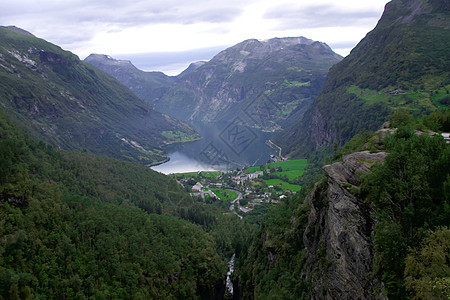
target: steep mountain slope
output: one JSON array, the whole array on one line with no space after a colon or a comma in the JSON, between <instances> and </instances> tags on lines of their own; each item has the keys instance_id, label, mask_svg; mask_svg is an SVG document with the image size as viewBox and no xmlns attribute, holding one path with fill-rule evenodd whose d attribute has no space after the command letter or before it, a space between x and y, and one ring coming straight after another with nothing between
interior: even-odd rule
<instances>
[{"instance_id":1,"label":"steep mountain slope","mask_svg":"<svg viewBox=\"0 0 450 300\"><path fill-rule=\"evenodd\" d=\"M283 150L293 156L301 156L333 143L343 144L361 130L376 130L394 110L406 109L417 115L431 112L439 108L449 107L448 94L450 87L450 59L448 52L450 45L450 6L448 1L399 1L395 0L387 4L384 13L377 25L352 51L343 61L331 68L321 93L298 123L282 132L274 140L283 146Z\"/></svg>"},{"instance_id":2,"label":"steep mountain slope","mask_svg":"<svg viewBox=\"0 0 450 300\"><path fill-rule=\"evenodd\" d=\"M73 54L43 40L7 27L0 27L0 105L7 111L8 115L28 130L30 134L55 146L66 149L85 149L91 152L128 160L149 164L165 159L161 147L167 144L193 139L198 137L190 127L178 121L154 111L150 106L109 75L81 61Z\"/></svg>"},{"instance_id":3,"label":"steep mountain slope","mask_svg":"<svg viewBox=\"0 0 450 300\"><path fill-rule=\"evenodd\" d=\"M224 281L226 266L216 248L216 244L224 244L201 227L176 217L180 208L189 208L194 201L175 180L141 165L87 153L57 150L42 142L35 141L19 130L0 107L0 299L84 299L91 298L134 299L210 299L215 292L216 284ZM201 220L201 211L197 209L193 215Z\"/></svg>"},{"instance_id":4,"label":"steep mountain slope","mask_svg":"<svg viewBox=\"0 0 450 300\"><path fill-rule=\"evenodd\" d=\"M153 97L144 96L143 98L152 102L157 110L185 121L204 123L225 121L238 115L246 122L255 127L270 131L274 131L287 126L300 117L304 110L318 94L330 67L342 58L332 51L326 44L310 40L302 37L296 38L277 38L264 41L248 40L227 49L221 52L208 62L197 63L175 78L170 88L161 98L157 95ZM137 89L120 78L134 76L126 67L122 68L121 73L126 75L119 75L108 67L98 66L118 78L123 83L131 88ZM142 80L140 86L147 84ZM91 62L93 58L85 60Z\"/></svg>"},{"instance_id":5,"label":"steep mountain slope","mask_svg":"<svg viewBox=\"0 0 450 300\"><path fill-rule=\"evenodd\" d=\"M168 76L161 72L145 72L136 68L130 61L124 60L117 60L107 55L95 54L91 54L83 60L90 64L91 64L109 74L126 86L142 99L152 103L159 100L167 91L174 82L174 78Z\"/></svg>"}]
</instances>

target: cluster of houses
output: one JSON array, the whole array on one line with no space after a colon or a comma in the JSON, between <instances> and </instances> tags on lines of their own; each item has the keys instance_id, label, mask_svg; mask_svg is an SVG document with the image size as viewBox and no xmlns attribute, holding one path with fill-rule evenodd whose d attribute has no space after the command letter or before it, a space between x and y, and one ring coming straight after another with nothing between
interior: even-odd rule
<instances>
[{"instance_id":1,"label":"cluster of houses","mask_svg":"<svg viewBox=\"0 0 450 300\"><path fill-rule=\"evenodd\" d=\"M209 196L214 198L218 198L216 194L213 191L209 190L209 188L213 188L218 186L219 185L221 186L221 184L209 184L207 187L203 186L200 182L197 182L192 188L192 192L194 196L199 196L205 199L205 195L209 195Z\"/></svg>"},{"instance_id":2,"label":"cluster of houses","mask_svg":"<svg viewBox=\"0 0 450 300\"><path fill-rule=\"evenodd\" d=\"M263 171L256 171L256 172L248 174L241 172L236 176L232 176L231 179L233 182L239 185L241 185L245 183L246 181L250 181L255 179L263 175Z\"/></svg>"},{"instance_id":3,"label":"cluster of houses","mask_svg":"<svg viewBox=\"0 0 450 300\"><path fill-rule=\"evenodd\" d=\"M253 208L255 204L259 204L264 202L277 204L280 200L282 200L287 197L285 194L279 195L273 194L270 192L258 193L254 193L249 189L247 188L244 195L244 198L248 200L248 206L249 208Z\"/></svg>"},{"instance_id":4,"label":"cluster of houses","mask_svg":"<svg viewBox=\"0 0 450 300\"><path fill-rule=\"evenodd\" d=\"M264 192L254 192L251 187L247 186L243 192L243 199L247 200L248 205L245 207L239 205L240 210L245 213L251 211L254 207L256 205L263 203L273 203L275 204L287 197L286 195L279 195L278 193ZM205 199L208 196L214 198L218 198L211 189L221 189L226 188L226 184L219 182L209 182L213 181L206 178L202 178L191 187L192 195ZM248 174L241 171L236 175L230 177L231 181L243 188L244 184L249 181L252 181L264 175L264 171L258 171ZM192 177L179 179L179 182L183 185L195 179ZM269 188L274 188L274 186L269 186ZM274 170L276 171L282 171L281 170Z\"/></svg>"}]
</instances>

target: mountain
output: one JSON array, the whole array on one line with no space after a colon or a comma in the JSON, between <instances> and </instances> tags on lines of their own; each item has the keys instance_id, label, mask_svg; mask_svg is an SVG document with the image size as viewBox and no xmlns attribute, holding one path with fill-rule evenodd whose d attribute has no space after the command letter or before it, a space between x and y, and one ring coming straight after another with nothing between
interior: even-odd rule
<instances>
[{"instance_id":1,"label":"mountain","mask_svg":"<svg viewBox=\"0 0 450 300\"><path fill-rule=\"evenodd\" d=\"M307 154L335 143L342 145L357 133L363 130L374 131L386 121L388 116L399 109L409 110L416 116L449 107L448 94L450 87L450 59L447 52L450 47L449 20L450 10L449 1L404 1L392 1L387 4L384 12L376 27L357 45L345 59L331 68L321 93L308 109L301 120L275 137L274 141L282 146L284 153L294 157L303 157Z\"/></svg>"},{"instance_id":2,"label":"mountain","mask_svg":"<svg viewBox=\"0 0 450 300\"><path fill-rule=\"evenodd\" d=\"M145 166L79 151L75 152L55 149L41 141L34 140L16 126L0 107L0 299L85 299L89 298L134 299L211 299L216 292L216 284L223 285L226 274L226 265L216 244L220 244L224 248L231 242L212 234L214 225L205 221L204 205L198 208L191 197L174 179L154 171ZM208 232L198 225L180 218L179 209L189 210L189 215L209 226ZM218 223L226 216L221 213L216 217L209 217ZM221 232L231 229L234 223L230 220L229 226L221 226ZM234 235L230 232L222 234L229 240ZM235 216L234 224L243 223Z\"/></svg>"},{"instance_id":3,"label":"mountain","mask_svg":"<svg viewBox=\"0 0 450 300\"><path fill-rule=\"evenodd\" d=\"M188 74L193 72L203 65L207 63L206 61L200 61L192 63L188 66L188 68L183 71L183 72L178 75L178 77L182 77Z\"/></svg>"},{"instance_id":4,"label":"mountain","mask_svg":"<svg viewBox=\"0 0 450 300\"><path fill-rule=\"evenodd\" d=\"M276 207L268 212L246 255L235 260L242 299L274 298L293 299L447 299L450 255L449 205L450 147L439 132L449 130L449 60L448 53L450 34L449 1L422 1L394 0L388 3L378 24L343 61L332 67L322 91L299 123L284 131L276 137L275 142L282 144L284 153L297 156L318 152L332 143L347 143L340 147L335 146L332 161L322 167L323 172L313 182L287 201L279 202Z\"/></svg>"},{"instance_id":5,"label":"mountain","mask_svg":"<svg viewBox=\"0 0 450 300\"><path fill-rule=\"evenodd\" d=\"M165 145L198 138L197 134L190 127L183 123L153 110L149 104L143 101L112 77L94 67L79 60L77 56L54 45L14 27L0 27L0 104L9 116L35 137L59 148L85 150L90 152L147 164L152 164L166 159L161 148Z\"/></svg>"},{"instance_id":6,"label":"mountain","mask_svg":"<svg viewBox=\"0 0 450 300\"><path fill-rule=\"evenodd\" d=\"M446 299L449 285L445 283L449 274L450 261L449 224L450 220L448 188L450 172L450 147L441 135L430 131L423 126L427 121L440 119L444 114L437 112L416 121L411 118L403 124L397 124L398 128L384 127L372 134L363 133L356 136L340 150L333 162L323 167L324 174L313 184L305 187L291 199L281 202L266 214L265 219L247 252L237 260L236 266L243 299L279 298L289 299ZM449 112L438 126L448 123Z\"/></svg>"},{"instance_id":7,"label":"mountain","mask_svg":"<svg viewBox=\"0 0 450 300\"><path fill-rule=\"evenodd\" d=\"M168 76L161 72L145 72L136 68L129 60L117 60L107 55L97 54L91 54L83 60L109 74L126 86L142 99L151 103L160 99L167 91L172 84L174 84L174 78Z\"/></svg>"},{"instance_id":8,"label":"mountain","mask_svg":"<svg viewBox=\"0 0 450 300\"><path fill-rule=\"evenodd\" d=\"M195 63L169 83L169 89L161 96L157 93L152 97L147 94L141 93L142 98L152 103L157 110L182 120L200 124L216 123L240 116L248 124L267 131L274 131L287 126L300 117L305 109L319 93L328 71L332 65L341 60L340 56L335 53L325 44L300 37L294 38L276 38L264 41L254 40L247 40L223 51L207 62ZM133 78L135 73L124 67L120 71L111 71L110 67L98 65L97 58L95 64L140 94L135 87L122 78ZM138 85L143 88L147 83L142 79ZM165 89L166 85L161 83L161 89ZM147 76L157 77L152 72ZM92 57L87 60L88 63L93 61Z\"/></svg>"}]
</instances>

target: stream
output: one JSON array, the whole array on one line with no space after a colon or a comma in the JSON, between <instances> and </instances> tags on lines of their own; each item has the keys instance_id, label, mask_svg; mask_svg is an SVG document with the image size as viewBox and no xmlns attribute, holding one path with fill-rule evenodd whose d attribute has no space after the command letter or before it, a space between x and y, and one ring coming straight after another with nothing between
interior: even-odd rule
<instances>
[{"instance_id":1,"label":"stream","mask_svg":"<svg viewBox=\"0 0 450 300\"><path fill-rule=\"evenodd\" d=\"M235 254L233 254L229 262L228 263L228 270L226 280L226 287L225 298L230 297L232 300L233 296L233 290L234 292L233 284L231 280L231 275L234 271ZM237 206L238 212L240 207L239 200L242 199L242 194L240 191L232 189L228 189L237 193L239 195L230 203L230 207L229 209L241 219L243 219L243 216L239 214L236 210L236 203L237 201Z\"/></svg>"},{"instance_id":2,"label":"stream","mask_svg":"<svg viewBox=\"0 0 450 300\"><path fill-rule=\"evenodd\" d=\"M226 294L224 295L229 295L233 296L233 284L231 280L231 275L234 271L234 268L235 254L233 254L229 262L228 263L228 269L226 281Z\"/></svg>"}]
</instances>

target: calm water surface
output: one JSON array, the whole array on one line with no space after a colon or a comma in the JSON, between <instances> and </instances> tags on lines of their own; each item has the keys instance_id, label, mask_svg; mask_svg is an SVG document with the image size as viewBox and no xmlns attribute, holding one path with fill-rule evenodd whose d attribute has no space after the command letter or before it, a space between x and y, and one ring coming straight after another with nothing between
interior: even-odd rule
<instances>
[{"instance_id":1,"label":"calm water surface","mask_svg":"<svg viewBox=\"0 0 450 300\"><path fill-rule=\"evenodd\" d=\"M230 123L223 125L217 125L199 128L194 128L204 137L200 140L186 145L181 149L167 149L170 160L163 164L151 168L164 174L200 171L223 170L232 170L247 166L265 164L270 158L270 154L275 154L275 151L266 145L264 142L272 137L274 133L267 133L244 126L238 123Z\"/></svg>"}]
</instances>

